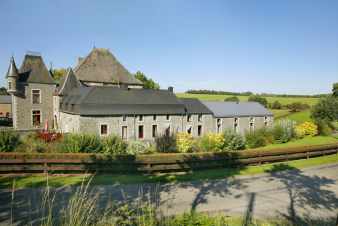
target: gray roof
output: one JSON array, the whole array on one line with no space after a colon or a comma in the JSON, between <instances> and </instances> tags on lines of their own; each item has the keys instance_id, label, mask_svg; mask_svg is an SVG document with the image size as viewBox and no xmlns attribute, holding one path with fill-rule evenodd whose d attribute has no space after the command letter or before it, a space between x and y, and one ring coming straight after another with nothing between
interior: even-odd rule
<instances>
[{"instance_id":1,"label":"gray roof","mask_svg":"<svg viewBox=\"0 0 338 226\"><path fill-rule=\"evenodd\" d=\"M15 77L19 76L17 67L16 66L14 59L14 57L11 57L10 61L10 65L7 72L6 77L6 78L11 77Z\"/></svg>"},{"instance_id":2,"label":"gray roof","mask_svg":"<svg viewBox=\"0 0 338 226\"><path fill-rule=\"evenodd\" d=\"M91 87L81 86L81 87L73 89L72 92L62 99L61 111L82 115L116 115L131 114L129 115L138 114L185 114L185 105L177 99L173 93L166 90L133 89L126 89L114 87L106 87L102 86L96 87L95 86Z\"/></svg>"},{"instance_id":3,"label":"gray roof","mask_svg":"<svg viewBox=\"0 0 338 226\"><path fill-rule=\"evenodd\" d=\"M0 104L11 104L12 103L12 99L10 95L0 95Z\"/></svg>"},{"instance_id":4,"label":"gray roof","mask_svg":"<svg viewBox=\"0 0 338 226\"><path fill-rule=\"evenodd\" d=\"M187 113L194 114L212 114L212 113L201 101L196 98L179 98L180 101L185 105Z\"/></svg>"},{"instance_id":5,"label":"gray roof","mask_svg":"<svg viewBox=\"0 0 338 226\"><path fill-rule=\"evenodd\" d=\"M80 81L89 82L107 83L122 84L127 84L142 85L142 83L131 74L128 71L113 55L108 49L94 48L89 54L88 56L80 60L78 65L74 69L75 74Z\"/></svg>"},{"instance_id":6,"label":"gray roof","mask_svg":"<svg viewBox=\"0 0 338 226\"><path fill-rule=\"evenodd\" d=\"M55 84L55 82L52 77L44 63L42 57L38 55L32 55L26 54L24 58L24 60L21 66L19 71L20 73L19 78L19 82L37 83L48 84Z\"/></svg>"},{"instance_id":7,"label":"gray roof","mask_svg":"<svg viewBox=\"0 0 338 226\"><path fill-rule=\"evenodd\" d=\"M80 82L79 82L74 74L73 70L70 68L68 68L68 69L65 76L64 75L60 81L60 84L58 88L58 94L61 95L65 95L69 94L72 90L72 89L77 88L81 86Z\"/></svg>"},{"instance_id":8,"label":"gray roof","mask_svg":"<svg viewBox=\"0 0 338 226\"><path fill-rule=\"evenodd\" d=\"M260 104L256 102L228 102L204 101L203 104L210 109L213 113L215 117L232 117L257 116L272 116L273 114Z\"/></svg>"}]
</instances>

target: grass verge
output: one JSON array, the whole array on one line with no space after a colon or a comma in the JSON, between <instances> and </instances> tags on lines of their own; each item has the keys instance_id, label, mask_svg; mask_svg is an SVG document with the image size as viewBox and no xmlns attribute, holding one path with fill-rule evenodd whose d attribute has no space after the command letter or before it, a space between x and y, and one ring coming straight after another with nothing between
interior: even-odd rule
<instances>
[{"instance_id":1,"label":"grass verge","mask_svg":"<svg viewBox=\"0 0 338 226\"><path fill-rule=\"evenodd\" d=\"M113 185L128 184L151 183L160 183L178 182L202 180L222 179L240 175L254 175L270 171L276 168L275 166L281 163L274 163L270 164L265 164L258 166L249 166L241 168L225 168L205 170L191 172L171 174L143 175L139 174L99 175L95 175L91 183L93 185ZM14 180L16 188L41 187L46 186L46 177L43 175L34 175L32 176L15 176L17 177L4 176L0 177L0 188L10 188ZM278 167L278 170L284 170L290 168L301 169L307 167L333 163L338 163L338 155L330 155L314 158L290 161L282 163L284 167ZM79 185L84 180L90 179L88 175L50 175L48 181L50 186L55 187L74 185Z\"/></svg>"}]
</instances>

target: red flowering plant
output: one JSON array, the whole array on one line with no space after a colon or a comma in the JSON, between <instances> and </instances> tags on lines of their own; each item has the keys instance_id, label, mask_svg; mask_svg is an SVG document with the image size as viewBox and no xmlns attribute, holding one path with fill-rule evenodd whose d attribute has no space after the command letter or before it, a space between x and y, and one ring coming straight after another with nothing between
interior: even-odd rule
<instances>
[{"instance_id":1,"label":"red flowering plant","mask_svg":"<svg viewBox=\"0 0 338 226\"><path fill-rule=\"evenodd\" d=\"M43 131L38 131L37 133L37 137L42 140L46 142L47 143L56 141L60 139L61 137L62 139L62 134L60 133L55 132L46 130L41 130Z\"/></svg>"}]
</instances>

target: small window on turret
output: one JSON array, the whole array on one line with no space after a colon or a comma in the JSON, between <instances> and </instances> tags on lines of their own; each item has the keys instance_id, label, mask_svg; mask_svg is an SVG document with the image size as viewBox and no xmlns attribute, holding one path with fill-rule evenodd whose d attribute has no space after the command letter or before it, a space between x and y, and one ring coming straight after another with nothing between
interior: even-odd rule
<instances>
[{"instance_id":1,"label":"small window on turret","mask_svg":"<svg viewBox=\"0 0 338 226\"><path fill-rule=\"evenodd\" d=\"M35 104L40 104L41 102L41 95L40 90L35 89L37 90L32 90L32 103Z\"/></svg>"},{"instance_id":2,"label":"small window on turret","mask_svg":"<svg viewBox=\"0 0 338 226\"><path fill-rule=\"evenodd\" d=\"M12 82L8 82L8 90L11 90L12 88Z\"/></svg>"}]
</instances>

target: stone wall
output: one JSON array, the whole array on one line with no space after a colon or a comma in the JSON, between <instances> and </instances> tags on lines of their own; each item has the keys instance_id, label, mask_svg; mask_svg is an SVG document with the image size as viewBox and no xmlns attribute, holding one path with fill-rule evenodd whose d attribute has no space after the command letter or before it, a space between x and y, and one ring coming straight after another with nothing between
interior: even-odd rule
<instances>
[{"instance_id":1,"label":"stone wall","mask_svg":"<svg viewBox=\"0 0 338 226\"><path fill-rule=\"evenodd\" d=\"M55 89L55 85L49 84L44 84L30 83L25 86L24 92L24 96L12 96L13 112L13 127L18 130L23 130L40 129L44 128L46 120L47 120L51 128L53 124L53 94ZM39 127L34 127L32 121L32 110L41 110L41 123ZM42 91L40 91L41 97L41 103L37 104L32 104L32 89L38 89Z\"/></svg>"}]
</instances>

